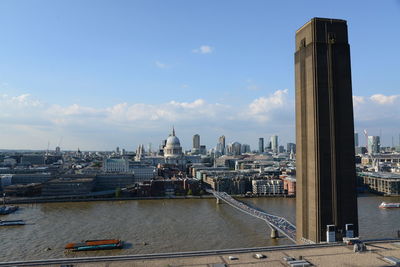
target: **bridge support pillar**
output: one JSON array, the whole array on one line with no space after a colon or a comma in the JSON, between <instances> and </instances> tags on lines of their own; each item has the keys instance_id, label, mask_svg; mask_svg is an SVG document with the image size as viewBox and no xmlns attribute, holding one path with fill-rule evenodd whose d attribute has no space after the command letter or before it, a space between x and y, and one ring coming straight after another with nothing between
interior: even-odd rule
<instances>
[{"instance_id":1,"label":"bridge support pillar","mask_svg":"<svg viewBox=\"0 0 400 267\"><path fill-rule=\"evenodd\" d=\"M220 204L220 199L218 198L216 198L216 203L219 204Z\"/></svg>"},{"instance_id":2,"label":"bridge support pillar","mask_svg":"<svg viewBox=\"0 0 400 267\"><path fill-rule=\"evenodd\" d=\"M275 229L271 229L271 239L274 239L279 238L279 235L277 230Z\"/></svg>"},{"instance_id":3,"label":"bridge support pillar","mask_svg":"<svg viewBox=\"0 0 400 267\"><path fill-rule=\"evenodd\" d=\"M271 234L270 235L271 239L274 239L279 238L279 234L277 230L273 227L270 225L269 225L271 230Z\"/></svg>"}]
</instances>

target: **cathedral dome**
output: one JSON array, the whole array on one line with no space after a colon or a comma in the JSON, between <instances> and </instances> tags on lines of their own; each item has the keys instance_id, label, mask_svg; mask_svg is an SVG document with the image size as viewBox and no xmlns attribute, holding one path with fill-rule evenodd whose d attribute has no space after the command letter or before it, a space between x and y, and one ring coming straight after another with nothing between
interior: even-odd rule
<instances>
[{"instance_id":1,"label":"cathedral dome","mask_svg":"<svg viewBox=\"0 0 400 267\"><path fill-rule=\"evenodd\" d=\"M166 145L169 146L180 146L180 142L178 138L176 136L172 135L168 137L167 140Z\"/></svg>"},{"instance_id":2,"label":"cathedral dome","mask_svg":"<svg viewBox=\"0 0 400 267\"><path fill-rule=\"evenodd\" d=\"M172 158L181 157L182 155L182 148L180 144L179 138L175 136L175 131L173 128L173 131L171 135L167 138L167 140L166 144L164 148L164 157L168 158Z\"/></svg>"}]
</instances>

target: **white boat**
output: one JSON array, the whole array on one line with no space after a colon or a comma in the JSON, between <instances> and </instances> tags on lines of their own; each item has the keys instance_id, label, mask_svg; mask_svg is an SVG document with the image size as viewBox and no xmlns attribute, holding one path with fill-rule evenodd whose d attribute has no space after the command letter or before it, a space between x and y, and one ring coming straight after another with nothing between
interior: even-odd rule
<instances>
[{"instance_id":1,"label":"white boat","mask_svg":"<svg viewBox=\"0 0 400 267\"><path fill-rule=\"evenodd\" d=\"M400 203L390 203L382 202L379 206L379 208L384 208L382 209L389 208L400 208Z\"/></svg>"}]
</instances>

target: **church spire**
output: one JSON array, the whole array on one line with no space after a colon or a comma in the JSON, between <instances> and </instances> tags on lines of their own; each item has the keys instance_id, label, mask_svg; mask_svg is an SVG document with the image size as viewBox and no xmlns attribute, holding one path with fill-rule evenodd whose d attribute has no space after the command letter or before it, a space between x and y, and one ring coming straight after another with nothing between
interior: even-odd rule
<instances>
[{"instance_id":1,"label":"church spire","mask_svg":"<svg viewBox=\"0 0 400 267\"><path fill-rule=\"evenodd\" d=\"M175 130L173 125L172 137L173 136L175 136Z\"/></svg>"}]
</instances>

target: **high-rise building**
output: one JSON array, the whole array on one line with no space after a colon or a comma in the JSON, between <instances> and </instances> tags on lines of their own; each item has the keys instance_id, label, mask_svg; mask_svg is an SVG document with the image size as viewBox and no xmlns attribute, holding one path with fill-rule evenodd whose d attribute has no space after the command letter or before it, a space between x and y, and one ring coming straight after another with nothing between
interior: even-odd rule
<instances>
[{"instance_id":1,"label":"high-rise building","mask_svg":"<svg viewBox=\"0 0 400 267\"><path fill-rule=\"evenodd\" d=\"M278 137L277 135L273 135L272 137L271 135L271 148L273 153L278 153L278 146L279 148L278 141Z\"/></svg>"},{"instance_id":2,"label":"high-rise building","mask_svg":"<svg viewBox=\"0 0 400 267\"><path fill-rule=\"evenodd\" d=\"M225 136L223 135L219 137L217 147L217 152L218 152L223 155L224 155L226 151L225 150L225 145L226 147L225 140Z\"/></svg>"},{"instance_id":3,"label":"high-rise building","mask_svg":"<svg viewBox=\"0 0 400 267\"><path fill-rule=\"evenodd\" d=\"M357 132L355 132L354 135L354 141L355 147L358 147L359 145L359 137Z\"/></svg>"},{"instance_id":4,"label":"high-rise building","mask_svg":"<svg viewBox=\"0 0 400 267\"><path fill-rule=\"evenodd\" d=\"M292 143L287 143L287 153L289 153L293 151L293 153L296 153L296 144Z\"/></svg>"},{"instance_id":5,"label":"high-rise building","mask_svg":"<svg viewBox=\"0 0 400 267\"><path fill-rule=\"evenodd\" d=\"M354 126L351 79L350 50L348 42L347 25L345 20L314 18L296 31L295 74L296 100L296 143L297 147L296 162L297 171L296 216L296 235L299 243L308 240L319 243L327 240L327 225L331 225L328 230L335 229L338 239L344 232L347 224L352 224L354 236L358 236L358 223L355 162L354 151Z\"/></svg>"},{"instance_id":6,"label":"high-rise building","mask_svg":"<svg viewBox=\"0 0 400 267\"><path fill-rule=\"evenodd\" d=\"M241 147L241 153L249 153L251 152L250 145L246 144L242 144Z\"/></svg>"},{"instance_id":7,"label":"high-rise building","mask_svg":"<svg viewBox=\"0 0 400 267\"><path fill-rule=\"evenodd\" d=\"M193 137L193 147L194 149L198 149L199 151L200 147L200 136L199 134L195 134Z\"/></svg>"},{"instance_id":8,"label":"high-rise building","mask_svg":"<svg viewBox=\"0 0 400 267\"><path fill-rule=\"evenodd\" d=\"M241 152L242 146L239 142L234 142L230 144L229 144L227 148L227 152L231 155L241 155L242 151Z\"/></svg>"},{"instance_id":9,"label":"high-rise building","mask_svg":"<svg viewBox=\"0 0 400 267\"><path fill-rule=\"evenodd\" d=\"M380 152L380 137L378 136L368 136L368 154L375 154Z\"/></svg>"},{"instance_id":10,"label":"high-rise building","mask_svg":"<svg viewBox=\"0 0 400 267\"><path fill-rule=\"evenodd\" d=\"M61 149L58 145L55 149L55 154L57 155L61 155Z\"/></svg>"},{"instance_id":11,"label":"high-rise building","mask_svg":"<svg viewBox=\"0 0 400 267\"><path fill-rule=\"evenodd\" d=\"M264 138L260 137L262 138L259 138L259 153L264 153Z\"/></svg>"}]
</instances>

